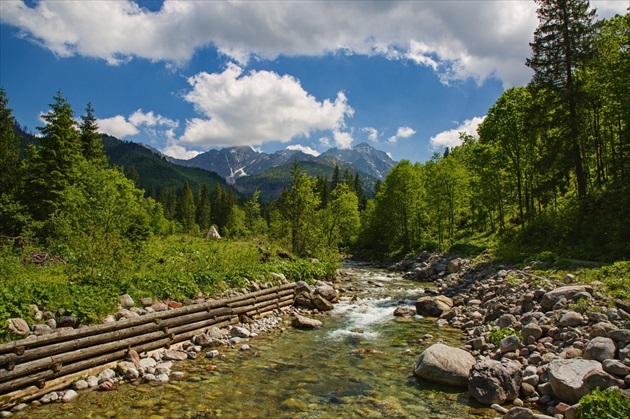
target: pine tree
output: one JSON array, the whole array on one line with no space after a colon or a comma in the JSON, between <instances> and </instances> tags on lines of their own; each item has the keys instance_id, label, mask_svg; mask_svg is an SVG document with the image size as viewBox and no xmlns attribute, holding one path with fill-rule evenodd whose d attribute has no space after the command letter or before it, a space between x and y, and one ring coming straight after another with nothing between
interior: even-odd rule
<instances>
[{"instance_id":1,"label":"pine tree","mask_svg":"<svg viewBox=\"0 0 630 419\"><path fill-rule=\"evenodd\" d=\"M200 191L198 201L196 205L196 210L197 212L196 217L197 223L202 230L202 231L206 231L210 226L211 213L209 187L205 182L203 187Z\"/></svg>"},{"instance_id":2,"label":"pine tree","mask_svg":"<svg viewBox=\"0 0 630 419\"><path fill-rule=\"evenodd\" d=\"M103 146L101 136L98 132L98 128L94 114L94 110L91 103L88 103L85 115L81 117L81 122L79 126L80 130L80 138L83 156L89 161L95 164L106 164L107 158L103 150Z\"/></svg>"},{"instance_id":3,"label":"pine tree","mask_svg":"<svg viewBox=\"0 0 630 419\"><path fill-rule=\"evenodd\" d=\"M19 184L19 170L20 166L19 151L19 140L14 133L13 129L15 122L11 109L7 107L8 103L5 90L0 87L0 197L13 192Z\"/></svg>"},{"instance_id":4,"label":"pine tree","mask_svg":"<svg viewBox=\"0 0 630 419\"><path fill-rule=\"evenodd\" d=\"M196 217L194 198L192 192L186 180L177 204L177 219L181 224L185 233L193 233L196 229L195 215Z\"/></svg>"},{"instance_id":5,"label":"pine tree","mask_svg":"<svg viewBox=\"0 0 630 419\"><path fill-rule=\"evenodd\" d=\"M23 202L32 202L31 209L35 220L45 220L61 206L64 198L64 191L77 179L80 174L79 166L83 160L81 145L72 109L66 98L58 91L54 98L54 103L50 105L51 109L42 117L47 125L38 128L42 135L39 140L41 144L38 148L30 147L27 175L28 193L22 198Z\"/></svg>"},{"instance_id":6,"label":"pine tree","mask_svg":"<svg viewBox=\"0 0 630 419\"><path fill-rule=\"evenodd\" d=\"M581 148L580 116L578 110L578 105L581 88L576 81L575 71L593 55L593 43L596 27L594 22L595 10L589 10L589 0L535 0L539 7L537 11L539 25L534 34L534 42L530 44L532 51L532 56L525 64L534 70L532 85L545 89L557 95L559 103L554 105L556 115L563 115L558 110L558 105L564 108L565 113L557 124L563 133L563 138L567 145L567 158L572 163L576 179L578 196L581 200L586 197L587 178Z\"/></svg>"}]
</instances>

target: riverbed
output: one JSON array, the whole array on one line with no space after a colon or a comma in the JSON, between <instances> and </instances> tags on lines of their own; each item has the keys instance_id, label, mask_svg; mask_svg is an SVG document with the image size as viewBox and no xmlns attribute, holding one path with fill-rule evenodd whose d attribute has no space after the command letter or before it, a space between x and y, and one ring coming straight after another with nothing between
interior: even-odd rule
<instances>
[{"instance_id":1,"label":"riverbed","mask_svg":"<svg viewBox=\"0 0 630 419\"><path fill-rule=\"evenodd\" d=\"M446 328L437 329L433 319L394 317L393 313L396 307L411 307L428 284L417 283L380 270L358 265L348 265L346 281L336 285L346 290L332 312L316 317L324 323L324 328L307 331L292 329L287 318L282 329L256 337L248 342L250 349L246 351L225 347L219 348L221 357L209 359L200 354L199 359L176 363L172 370L184 372L184 379L156 386L138 382L120 384L114 391L81 393L73 403L32 407L14 417L43 418L263 418L344 418L357 417L380 418L403 417L430 418L492 418L496 413L471 401L466 392L433 385L417 380L412 371L417 356L429 345L440 341L455 346L461 346L462 331Z\"/></svg>"}]
</instances>

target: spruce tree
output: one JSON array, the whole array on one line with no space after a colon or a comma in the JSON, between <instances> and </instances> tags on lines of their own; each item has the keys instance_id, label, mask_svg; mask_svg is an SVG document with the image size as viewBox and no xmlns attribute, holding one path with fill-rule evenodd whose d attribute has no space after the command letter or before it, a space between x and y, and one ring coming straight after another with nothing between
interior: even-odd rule
<instances>
[{"instance_id":1,"label":"spruce tree","mask_svg":"<svg viewBox=\"0 0 630 419\"><path fill-rule=\"evenodd\" d=\"M98 128L94 114L94 110L91 103L88 103L85 115L81 117L80 130L80 138L83 156L90 162L97 164L105 164L107 161L106 155L104 154L101 136L98 132Z\"/></svg>"},{"instance_id":2,"label":"spruce tree","mask_svg":"<svg viewBox=\"0 0 630 419\"><path fill-rule=\"evenodd\" d=\"M31 202L33 217L37 220L45 220L57 210L63 203L65 190L76 181L80 173L79 167L83 159L80 140L76 125L72 108L65 97L58 91L48 113L42 116L47 125L38 128L42 135L39 139L40 147L31 147L29 151L27 186L23 202Z\"/></svg>"},{"instance_id":3,"label":"spruce tree","mask_svg":"<svg viewBox=\"0 0 630 419\"><path fill-rule=\"evenodd\" d=\"M538 5L537 13L539 24L534 34L534 42L530 44L532 51L532 56L525 64L534 70L532 85L557 95L558 103L552 105L555 111L553 115L563 115L556 124L562 133L563 140L566 145L567 158L572 163L576 178L578 197L582 200L586 195L587 178L581 148L580 117L578 107L581 88L576 81L575 72L593 55L593 43L596 27L594 22L595 10L590 10L588 0L535 0Z\"/></svg>"},{"instance_id":4,"label":"spruce tree","mask_svg":"<svg viewBox=\"0 0 630 419\"><path fill-rule=\"evenodd\" d=\"M209 189L207 183L204 183L203 187L200 191L198 201L196 205L196 219L199 226L203 231L207 230L210 226L211 211L210 202L210 198Z\"/></svg>"},{"instance_id":5,"label":"spruce tree","mask_svg":"<svg viewBox=\"0 0 630 419\"><path fill-rule=\"evenodd\" d=\"M0 197L12 193L19 183L19 170L20 166L19 151L19 139L15 134L13 128L16 121L12 115L12 109L8 108L8 101L5 90L0 87Z\"/></svg>"},{"instance_id":6,"label":"spruce tree","mask_svg":"<svg viewBox=\"0 0 630 419\"><path fill-rule=\"evenodd\" d=\"M191 233L195 231L196 227L195 217L196 215L194 199L192 192L186 180L177 204L177 219L181 224L184 232Z\"/></svg>"}]
</instances>

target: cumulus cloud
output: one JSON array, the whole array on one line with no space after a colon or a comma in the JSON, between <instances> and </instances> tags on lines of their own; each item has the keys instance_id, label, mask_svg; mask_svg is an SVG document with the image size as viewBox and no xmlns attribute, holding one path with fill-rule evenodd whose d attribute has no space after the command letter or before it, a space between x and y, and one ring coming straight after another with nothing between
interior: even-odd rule
<instances>
[{"instance_id":1,"label":"cumulus cloud","mask_svg":"<svg viewBox=\"0 0 630 419\"><path fill-rule=\"evenodd\" d=\"M334 142L337 147L341 149L347 149L351 148L353 140L352 134L350 132L334 130L333 135Z\"/></svg>"},{"instance_id":2,"label":"cumulus cloud","mask_svg":"<svg viewBox=\"0 0 630 419\"><path fill-rule=\"evenodd\" d=\"M113 117L101 119L97 119L97 123L100 132L108 134L118 138L123 138L136 135L142 132L149 138L159 140L165 140L169 143L174 143L174 128L179 127L179 122L162 116L151 111L146 113L139 109L127 117L121 115L117 115Z\"/></svg>"},{"instance_id":3,"label":"cumulus cloud","mask_svg":"<svg viewBox=\"0 0 630 419\"><path fill-rule=\"evenodd\" d=\"M460 133L463 133L477 137L477 127L482 123L486 116L482 117L474 117L471 119L466 120L455 128L438 133L437 135L430 138L430 143L433 148L446 147L450 147L450 148L458 146L462 144L460 137Z\"/></svg>"},{"instance_id":4,"label":"cumulus cloud","mask_svg":"<svg viewBox=\"0 0 630 419\"><path fill-rule=\"evenodd\" d=\"M288 75L281 76L276 73L267 71L253 71L244 75L242 68L230 62L224 72L211 74L203 72L187 79L192 88L184 97L204 118L192 118L186 122L185 131L180 140L183 144L199 146L217 146L258 145L273 141L287 142L296 137L309 137L312 132L328 130L336 131L345 127L345 118L353 115L353 110L348 104L344 94L340 91L334 101L326 99L321 102L304 90L298 80Z\"/></svg>"},{"instance_id":5,"label":"cumulus cloud","mask_svg":"<svg viewBox=\"0 0 630 419\"><path fill-rule=\"evenodd\" d=\"M102 119L97 119L97 124L99 128L99 132L105 133L118 138L122 138L135 135L140 132L136 126L130 122L123 116L119 115L113 117Z\"/></svg>"},{"instance_id":6,"label":"cumulus cloud","mask_svg":"<svg viewBox=\"0 0 630 419\"><path fill-rule=\"evenodd\" d=\"M377 129L372 127L365 127L361 129L363 130L361 131L369 133L368 134L368 139L373 142L378 142L379 133Z\"/></svg>"},{"instance_id":7,"label":"cumulus cloud","mask_svg":"<svg viewBox=\"0 0 630 419\"><path fill-rule=\"evenodd\" d=\"M398 128L396 134L388 139L388 142L393 144L397 142L398 139L403 139L408 138L415 134L417 132L412 128L407 126L403 126Z\"/></svg>"},{"instance_id":8,"label":"cumulus cloud","mask_svg":"<svg viewBox=\"0 0 630 419\"><path fill-rule=\"evenodd\" d=\"M320 155L321 153L308 146L301 145L297 144L298 145L291 145L286 148L289 150L297 150L309 155L315 156L316 157Z\"/></svg>"},{"instance_id":9,"label":"cumulus cloud","mask_svg":"<svg viewBox=\"0 0 630 419\"><path fill-rule=\"evenodd\" d=\"M189 150L184 147L177 144L173 142L168 142L166 146L161 150L164 154L178 159L187 160L196 156L201 153L193 150Z\"/></svg>"},{"instance_id":10,"label":"cumulus cloud","mask_svg":"<svg viewBox=\"0 0 630 419\"><path fill-rule=\"evenodd\" d=\"M522 63L530 54L529 43L537 23L534 1L503 1L427 2L423 1L343 2L291 2L275 1L255 2L185 1L165 0L160 10L155 12L144 9L131 0L94 2L64 1L40 1L32 8L22 1L0 1L0 22L19 27L21 35L47 48L60 57L79 55L100 58L113 65L124 63L136 57L178 64L187 63L198 49L212 45L225 55L244 65L252 57L274 59L280 55L295 56L316 56L337 52L368 55L383 55L390 59L407 59L435 70L444 81L471 78L480 82L494 75L507 85L524 84L531 78L529 71ZM600 11L599 17L608 17L616 13L626 14L627 2L594 0L590 3Z\"/></svg>"},{"instance_id":11,"label":"cumulus cloud","mask_svg":"<svg viewBox=\"0 0 630 419\"><path fill-rule=\"evenodd\" d=\"M140 109L139 109L129 116L129 122L135 126L139 126L144 125L150 127L158 126L162 126L174 128L178 127L179 122L159 115L155 115L152 111L145 113Z\"/></svg>"}]
</instances>

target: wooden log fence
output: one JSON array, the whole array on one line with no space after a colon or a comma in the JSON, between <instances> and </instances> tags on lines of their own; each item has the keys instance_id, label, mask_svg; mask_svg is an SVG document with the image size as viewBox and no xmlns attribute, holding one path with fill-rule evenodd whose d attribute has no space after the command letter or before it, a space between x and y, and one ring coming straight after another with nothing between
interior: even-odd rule
<instances>
[{"instance_id":1,"label":"wooden log fence","mask_svg":"<svg viewBox=\"0 0 630 419\"><path fill-rule=\"evenodd\" d=\"M131 348L139 353L153 351L192 339L196 335L205 332L213 327L223 327L239 322L239 316L245 315L251 318L262 318L295 302L295 282L229 298L221 299L148 314L137 317L99 325L63 331L37 337L30 337L0 345L0 411L18 403L34 399L48 392L63 388L80 377L96 373L124 359Z\"/></svg>"}]
</instances>

